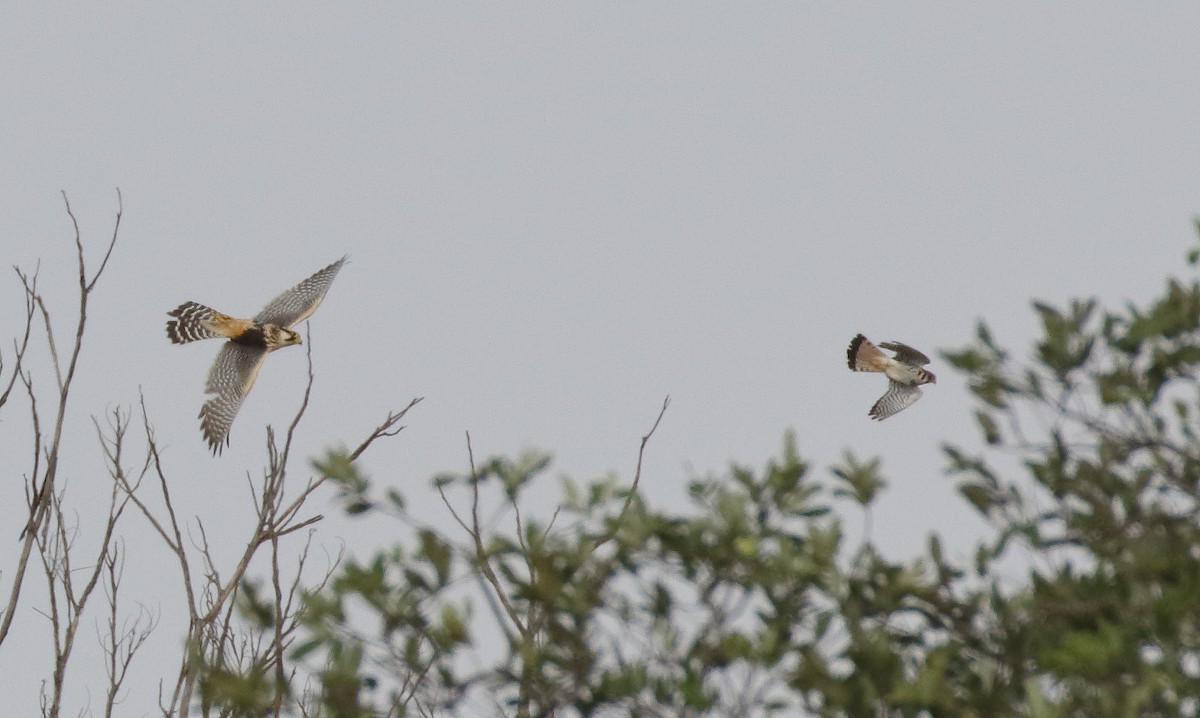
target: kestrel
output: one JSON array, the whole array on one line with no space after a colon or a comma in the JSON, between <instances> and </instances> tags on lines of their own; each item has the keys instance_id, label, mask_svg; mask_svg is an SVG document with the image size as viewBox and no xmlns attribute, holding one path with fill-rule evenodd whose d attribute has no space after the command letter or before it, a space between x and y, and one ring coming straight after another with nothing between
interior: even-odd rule
<instances>
[{"instance_id":1,"label":"kestrel","mask_svg":"<svg viewBox=\"0 0 1200 718\"><path fill-rule=\"evenodd\" d=\"M861 333L852 339L847 351L848 365L852 371L883 372L889 379L889 389L869 410L869 417L881 421L912 405L921 397L920 384L936 383L936 376L922 367L931 361L920 351L900 342L886 342L876 346ZM895 352L895 358L888 357L879 347Z\"/></svg>"},{"instance_id":2,"label":"kestrel","mask_svg":"<svg viewBox=\"0 0 1200 718\"><path fill-rule=\"evenodd\" d=\"M177 319L166 322L167 337L174 343L181 344L208 338L223 337L229 340L221 348L208 374L205 393L215 395L204 402L199 414L202 432L214 454L218 454L229 441L229 430L244 399L254 384L258 372L267 355L276 349L301 343L301 336L291 329L312 315L321 303L336 275L347 259L343 257L276 297L251 319L235 318L195 302L186 302L167 314Z\"/></svg>"}]
</instances>

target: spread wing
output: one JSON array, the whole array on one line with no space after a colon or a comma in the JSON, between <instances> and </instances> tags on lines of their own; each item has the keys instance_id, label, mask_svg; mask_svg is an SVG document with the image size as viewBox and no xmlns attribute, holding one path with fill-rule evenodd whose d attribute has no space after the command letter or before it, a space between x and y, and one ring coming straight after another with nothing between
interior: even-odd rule
<instances>
[{"instance_id":1,"label":"spread wing","mask_svg":"<svg viewBox=\"0 0 1200 718\"><path fill-rule=\"evenodd\" d=\"M921 397L922 393L917 386L890 381L888 391L874 404L869 412L871 418L881 421L912 405Z\"/></svg>"},{"instance_id":2,"label":"spread wing","mask_svg":"<svg viewBox=\"0 0 1200 718\"><path fill-rule=\"evenodd\" d=\"M319 271L273 299L253 318L254 322L262 324L273 324L287 328L293 327L311 316L322 301L337 274L348 258L345 257Z\"/></svg>"},{"instance_id":3,"label":"spread wing","mask_svg":"<svg viewBox=\"0 0 1200 718\"><path fill-rule=\"evenodd\" d=\"M210 370L205 391L210 394L216 394L204 403L199 414L202 432L214 454L219 454L228 441L230 428L245 397L255 382L258 372L268 353L265 348L244 345L229 341L222 346Z\"/></svg>"},{"instance_id":4,"label":"spread wing","mask_svg":"<svg viewBox=\"0 0 1200 718\"><path fill-rule=\"evenodd\" d=\"M880 343L880 347L890 350L895 352L895 358L899 361L909 364L919 366L929 364L931 360L923 353L905 344L893 341Z\"/></svg>"}]
</instances>

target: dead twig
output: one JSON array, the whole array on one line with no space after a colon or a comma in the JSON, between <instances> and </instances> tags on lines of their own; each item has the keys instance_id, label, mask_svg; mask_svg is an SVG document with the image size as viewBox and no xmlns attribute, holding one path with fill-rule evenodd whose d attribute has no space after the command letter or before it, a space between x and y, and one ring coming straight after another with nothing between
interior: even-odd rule
<instances>
[{"instance_id":1,"label":"dead twig","mask_svg":"<svg viewBox=\"0 0 1200 718\"><path fill-rule=\"evenodd\" d=\"M670 403L670 398L668 394L664 399L661 409L649 431L642 437L640 442L634 478L621 509L617 516L611 522L610 528L596 540L592 548L593 553L615 537L621 525L621 521L628 510L638 489L642 473L643 460L646 447L649 441L656 431Z\"/></svg>"}]
</instances>

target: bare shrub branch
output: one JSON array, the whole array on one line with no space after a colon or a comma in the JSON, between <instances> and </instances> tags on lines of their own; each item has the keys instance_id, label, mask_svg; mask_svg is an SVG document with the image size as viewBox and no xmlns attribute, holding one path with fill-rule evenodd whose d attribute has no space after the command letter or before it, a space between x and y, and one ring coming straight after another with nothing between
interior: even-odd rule
<instances>
[{"instance_id":1,"label":"bare shrub branch","mask_svg":"<svg viewBox=\"0 0 1200 718\"><path fill-rule=\"evenodd\" d=\"M308 335L306 357L307 379L300 403L280 443L272 427L267 427L265 447L267 459L261 478L250 482L248 493L256 514L232 567L223 569L213 554L203 520L198 516L187 521L195 527L197 541L185 543L185 526L173 502L161 453L147 412L144 396L140 398L146 454L140 474L134 481L122 471L114 472L115 483L147 520L175 557L189 615L188 649L169 693L160 692L160 706L165 715L186 715L196 705L205 713L210 692L198 692L207 676L237 676L265 670L274 684L269 710L277 715L284 710L293 677L287 670L284 655L299 624L301 583L312 542L312 527L324 517L320 514L301 516L305 504L330 477L321 475L311 477L290 497L287 484L296 431L308 408L315 376L312 368L311 339ZM358 458L379 438L396 435L403 427L397 424L421 399L417 398L400 412L393 412L361 442L351 456ZM310 530L290 578L284 576L281 539L302 530ZM249 578L251 567L263 546L268 547L269 598L258 596L258 584ZM138 493L147 475L156 478L158 510ZM240 605L252 616L268 617L264 625L251 618L249 625L237 617ZM319 585L324 585L334 570L332 565Z\"/></svg>"},{"instance_id":2,"label":"bare shrub branch","mask_svg":"<svg viewBox=\"0 0 1200 718\"><path fill-rule=\"evenodd\" d=\"M63 199L74 233L79 281L78 308L75 335L65 372L54 334L50 313L38 288L38 271L30 275L16 269L24 290L26 305L26 327L24 336L16 348L14 374L2 398L6 401L14 381L19 379L25 387L29 399L34 433L31 469L27 476L26 492L29 516L20 536L22 543L21 554L11 579L12 583L0 626L0 644L7 638L19 602L29 560L37 534L47 528L48 523L62 516L61 511L52 510L52 504L62 498L55 496L61 443L69 396L84 343L90 297L105 268L117 241L122 213L120 193L118 189L118 209L111 238L99 268L88 280L82 237L78 224L65 193ZM32 375L24 360L33 328L35 314L41 314L40 327L45 336L58 391L53 427L48 443L44 443L37 396ZM46 550L53 540L64 541L60 526L59 537L43 536L38 545L40 551ZM70 648L59 660L65 665ZM48 707L54 708L55 698L51 695ZM64 542L60 548L65 551L70 545ZM111 528L103 540L107 542L111 535Z\"/></svg>"}]
</instances>

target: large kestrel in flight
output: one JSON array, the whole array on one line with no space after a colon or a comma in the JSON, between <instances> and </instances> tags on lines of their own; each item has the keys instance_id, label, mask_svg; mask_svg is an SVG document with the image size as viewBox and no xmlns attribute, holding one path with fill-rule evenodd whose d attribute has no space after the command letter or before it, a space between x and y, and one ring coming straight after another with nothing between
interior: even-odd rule
<instances>
[{"instance_id":1,"label":"large kestrel in flight","mask_svg":"<svg viewBox=\"0 0 1200 718\"><path fill-rule=\"evenodd\" d=\"M195 302L186 302L167 314L175 318L166 324L167 335L173 343L181 344L208 338L221 337L229 339L221 348L209 372L205 392L214 395L203 404L199 414L202 432L214 454L218 454L229 441L229 430L244 399L254 384L258 372L267 355L276 349L301 343L301 336L291 328L310 317L321 303L336 275L346 261L345 256L276 297L251 319L235 318Z\"/></svg>"},{"instance_id":2,"label":"large kestrel in flight","mask_svg":"<svg viewBox=\"0 0 1200 718\"><path fill-rule=\"evenodd\" d=\"M912 405L921 397L920 384L936 383L936 376L922 367L931 361L920 351L900 342L886 342L876 346L862 334L858 334L851 342L847 351L848 365L851 370L884 373L889 379L889 389L869 410L869 417L881 421ZM879 347L895 352L894 358L887 356Z\"/></svg>"}]
</instances>

